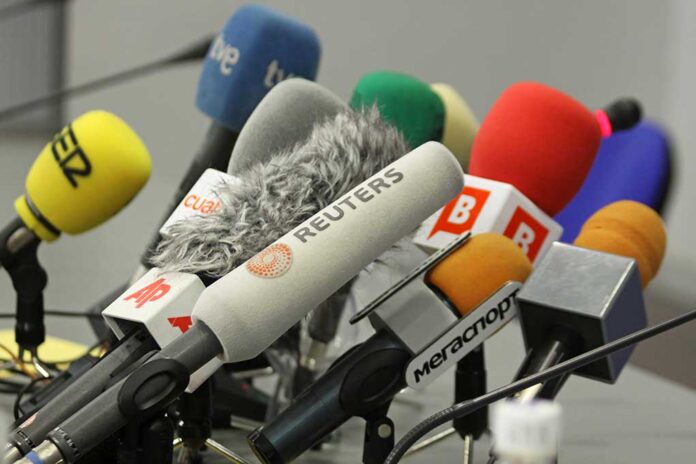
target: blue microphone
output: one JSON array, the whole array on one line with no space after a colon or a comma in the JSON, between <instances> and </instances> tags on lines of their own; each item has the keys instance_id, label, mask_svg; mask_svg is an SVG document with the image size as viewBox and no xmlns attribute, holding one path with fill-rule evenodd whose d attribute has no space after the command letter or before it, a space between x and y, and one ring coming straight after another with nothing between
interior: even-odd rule
<instances>
[{"instance_id":1,"label":"blue microphone","mask_svg":"<svg viewBox=\"0 0 696 464\"><path fill-rule=\"evenodd\" d=\"M664 129L656 124L649 122L643 122L632 129L616 133L603 140L593 165L582 187L571 201L554 219L563 226L562 242L571 243L575 240L582 226L590 216L603 207L618 200L632 200L645 204L662 214L671 182L672 156L669 139Z\"/></svg>"},{"instance_id":2,"label":"blue microphone","mask_svg":"<svg viewBox=\"0 0 696 464\"><path fill-rule=\"evenodd\" d=\"M294 19L262 6L248 4L238 9L212 43L205 61L199 83L196 104L201 111L228 128L239 131L263 96L277 83L289 77L303 77L312 81L316 77L320 56L320 46L318 38L312 29Z\"/></svg>"},{"instance_id":3,"label":"blue microphone","mask_svg":"<svg viewBox=\"0 0 696 464\"><path fill-rule=\"evenodd\" d=\"M237 9L210 45L199 80L196 101L198 109L213 120L199 151L195 156L165 213L160 225L164 223L206 169L210 168L225 172L240 130L258 104L274 85L290 77L302 77L312 81L316 76L320 58L320 46L318 37L312 29L292 18L268 8L255 5L246 5ZM150 269L149 259L160 240L159 227L141 258L142 265ZM244 168L262 159L243 159L234 164L239 168Z\"/></svg>"}]
</instances>

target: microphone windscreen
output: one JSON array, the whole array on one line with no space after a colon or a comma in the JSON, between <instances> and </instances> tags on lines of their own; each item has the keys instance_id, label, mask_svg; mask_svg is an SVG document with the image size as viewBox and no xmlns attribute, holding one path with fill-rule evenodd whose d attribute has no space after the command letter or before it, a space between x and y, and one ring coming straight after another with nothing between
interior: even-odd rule
<instances>
[{"instance_id":1,"label":"microphone windscreen","mask_svg":"<svg viewBox=\"0 0 696 464\"><path fill-rule=\"evenodd\" d=\"M615 202L599 210L588 219L574 242L576 246L619 255L635 259L638 266L643 288L655 277L663 260L666 249L667 236L665 226L659 215L652 208L634 201L624 200Z\"/></svg>"},{"instance_id":2,"label":"microphone windscreen","mask_svg":"<svg viewBox=\"0 0 696 464\"><path fill-rule=\"evenodd\" d=\"M78 234L94 228L114 215L129 203L146 183L151 172L151 160L148 150L138 135L120 118L109 112L97 110L85 113L70 123L45 146L33 164L26 178L25 193L15 201L16 212L28 228L41 239L47 241L55 240L61 233Z\"/></svg>"},{"instance_id":3,"label":"microphone windscreen","mask_svg":"<svg viewBox=\"0 0 696 464\"><path fill-rule=\"evenodd\" d=\"M444 127L441 141L457 158L464 170L468 171L471 149L475 136L479 128L479 123L474 114L466 102L458 92L452 87L446 84L437 83L431 85L431 89L439 96L444 106L445 112Z\"/></svg>"},{"instance_id":4,"label":"microphone windscreen","mask_svg":"<svg viewBox=\"0 0 696 464\"><path fill-rule=\"evenodd\" d=\"M199 81L196 103L200 110L220 124L238 132L263 96L277 83L290 76L306 78L312 80L316 77L320 56L320 46L318 38L313 30L296 20L266 7L255 5L245 5L237 9L210 46Z\"/></svg>"},{"instance_id":5,"label":"microphone windscreen","mask_svg":"<svg viewBox=\"0 0 696 464\"><path fill-rule=\"evenodd\" d=\"M402 237L412 231L422 221L461 191L463 184L463 174L455 158L445 147L435 142L429 142L404 156L348 192L252 258L207 288L196 302L193 311L193 320L202 322L214 332L224 349L224 362L231 362L249 359L259 354L288 329Z\"/></svg>"},{"instance_id":6,"label":"microphone windscreen","mask_svg":"<svg viewBox=\"0 0 696 464\"><path fill-rule=\"evenodd\" d=\"M554 218L563 228L562 242L571 243L577 236L584 222L599 209L613 202L621 200L631 200L640 202L659 212L663 210L669 190L673 165L669 136L662 127L650 122L644 122L631 130L616 133L603 140L592 167L580 190L566 207Z\"/></svg>"},{"instance_id":7,"label":"microphone windscreen","mask_svg":"<svg viewBox=\"0 0 696 464\"><path fill-rule=\"evenodd\" d=\"M384 71L368 73L360 79L354 90L350 103L351 107L358 109L365 107L377 106L383 119L398 128L406 138L411 147L416 147L428 141L441 141L445 122L445 108L439 96L432 90L428 84L410 76L394 72Z\"/></svg>"},{"instance_id":8,"label":"microphone windscreen","mask_svg":"<svg viewBox=\"0 0 696 464\"><path fill-rule=\"evenodd\" d=\"M508 87L497 100L484 120L474 141L469 169L470 174L511 184L523 193L545 212L553 217L570 201L580 188L592 165L601 140L600 128L593 114L583 105L567 95L546 85L533 82L519 82Z\"/></svg>"},{"instance_id":9,"label":"microphone windscreen","mask_svg":"<svg viewBox=\"0 0 696 464\"><path fill-rule=\"evenodd\" d=\"M279 83L265 96L254 110L241 131L232 152L227 173L234 174L240 173L254 163L263 162L278 151L293 148L295 144L303 142L309 137L315 124L321 124L347 108L346 104L337 96L327 89L316 83L301 78L293 78Z\"/></svg>"},{"instance_id":10,"label":"microphone windscreen","mask_svg":"<svg viewBox=\"0 0 696 464\"><path fill-rule=\"evenodd\" d=\"M158 246L151 261L156 266L166 270L206 274L212 278L224 275L293 228L408 151L406 143L397 129L383 121L375 109L362 113L347 109L317 126L305 143L277 153L268 162L255 164L245 171L237 183L220 185L218 192L221 203L215 214L197 217L174 224Z\"/></svg>"},{"instance_id":11,"label":"microphone windscreen","mask_svg":"<svg viewBox=\"0 0 696 464\"><path fill-rule=\"evenodd\" d=\"M481 233L473 236L462 246L432 269L426 276L426 283L435 286L463 316L467 315L495 291L508 281L524 282L532 271L532 263L521 248L509 238L496 233Z\"/></svg>"}]
</instances>

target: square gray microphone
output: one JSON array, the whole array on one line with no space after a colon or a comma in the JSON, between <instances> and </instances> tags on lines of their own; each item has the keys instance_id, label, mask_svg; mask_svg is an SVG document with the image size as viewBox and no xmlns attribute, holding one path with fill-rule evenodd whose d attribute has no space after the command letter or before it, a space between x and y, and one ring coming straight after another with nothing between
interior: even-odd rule
<instances>
[{"instance_id":1,"label":"square gray microphone","mask_svg":"<svg viewBox=\"0 0 696 464\"><path fill-rule=\"evenodd\" d=\"M633 259L555 242L533 272L518 295L519 315L527 350L538 345L556 328L567 329L579 335L582 341L582 352L590 350L646 327L647 319L637 264ZM574 373L590 378L614 384L635 347L629 347L579 369Z\"/></svg>"}]
</instances>

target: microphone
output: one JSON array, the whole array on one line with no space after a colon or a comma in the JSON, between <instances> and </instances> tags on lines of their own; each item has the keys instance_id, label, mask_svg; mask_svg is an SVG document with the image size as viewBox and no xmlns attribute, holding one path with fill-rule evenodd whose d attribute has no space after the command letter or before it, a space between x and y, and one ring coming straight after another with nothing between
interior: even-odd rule
<instances>
[{"instance_id":1,"label":"microphone","mask_svg":"<svg viewBox=\"0 0 696 464\"><path fill-rule=\"evenodd\" d=\"M479 127L479 123L473 112L469 106L459 93L452 86L441 83L435 83L430 86L433 91L439 96L444 106L445 112L444 125L441 142L450 149L457 158L465 171L469 169L470 155L474 139Z\"/></svg>"},{"instance_id":2,"label":"microphone","mask_svg":"<svg viewBox=\"0 0 696 464\"><path fill-rule=\"evenodd\" d=\"M376 105L384 119L402 131L410 146L417 146L428 141L439 141L449 148L460 162L463 169L467 169L469 156L470 144L478 128L478 123L462 97L452 87L442 84L429 85L409 75L388 71L379 71L370 73L362 77L355 87L350 103L354 109Z\"/></svg>"},{"instance_id":3,"label":"microphone","mask_svg":"<svg viewBox=\"0 0 696 464\"><path fill-rule=\"evenodd\" d=\"M314 120L325 120L347 106L327 90L315 83L301 79L290 79L275 86L255 109L241 133L230 160L230 171L235 166L242 170L256 161L267 158L280 149L292 149L295 144L309 137ZM105 317L119 338L124 337L119 345L137 345L135 341L126 343L127 338L144 338L143 347L133 348L140 356L171 341L172 334L182 329L190 316L194 301L183 301L178 305L173 305L171 314L167 314L169 306L152 302L149 311L133 311L133 299L124 302L119 296L128 297L160 278L141 277L140 281L135 282L104 301ZM121 370L132 361L129 357L124 361L119 351L104 357L98 364L100 371L92 370L89 375L80 377L60 396L44 407L33 421L16 429L11 436L13 445L24 455L43 439L50 430L97 396L111 380L113 373ZM238 193L225 191L219 180L232 177L210 168L184 198L162 229L175 248L179 245L169 232L171 224L186 224L200 216L204 198L208 205L217 205ZM368 158L395 157L405 152L405 145L396 131L367 118L360 127L370 127L375 140L382 140L384 148L395 147L384 152L376 148L362 149ZM258 171L246 185L265 184L270 190L274 185L283 186L286 181L283 176L265 178ZM269 217L265 223L270 229L286 231L292 226ZM264 246L246 240L240 247L247 247L244 256L252 256ZM258 209L254 206L245 208L245 220L259 217ZM238 236L245 237L250 230L247 222L239 221ZM209 270L202 257L193 271L203 275ZM163 251L162 262L179 259L175 255ZM284 197L276 199L277 208L283 208ZM240 197L232 203L236 205L243 203L247 197ZM134 322L141 322L141 329L133 332ZM220 246L212 236L210 246ZM265 147L264 151L253 152L260 145ZM202 373L195 383L200 383L205 377ZM218 218L220 226L230 225ZM286 157L290 165L293 161L291 154ZM344 131L349 132L355 128L346 126ZM324 156L316 147L316 156ZM342 166L336 166L336 172L342 172ZM364 179L351 179L356 184ZM322 137L316 143L326 143ZM173 289L168 298L176 295ZM194 210L196 201L201 206ZM148 324L139 318L146 317ZM118 304L106 310L114 302ZM245 174L241 179L250 179ZM344 163L339 157L337 163Z\"/></svg>"},{"instance_id":4,"label":"microphone","mask_svg":"<svg viewBox=\"0 0 696 464\"><path fill-rule=\"evenodd\" d=\"M640 104L636 99L630 98L621 98L612 103L605 108L601 109L595 111L595 117L599 125L603 138L610 137L613 133L630 129L636 126L642 120L642 108Z\"/></svg>"},{"instance_id":5,"label":"microphone","mask_svg":"<svg viewBox=\"0 0 696 464\"><path fill-rule=\"evenodd\" d=\"M267 163L256 163L248 168L238 184L227 183L219 186L217 192L222 201L215 214L197 217L190 221L181 221L172 225L158 247L151 261L156 266L168 271L199 273L213 279L227 274L285 233L288 229L297 225L346 193L353 187L408 151L402 135L394 128L383 122L376 110L361 113L348 109L316 126L305 143L278 152Z\"/></svg>"},{"instance_id":6,"label":"microphone","mask_svg":"<svg viewBox=\"0 0 696 464\"><path fill-rule=\"evenodd\" d=\"M357 109L376 105L383 119L401 130L410 146L417 146L428 141L441 141L444 129L445 109L441 100L428 84L408 75L387 71L378 71L364 75L357 83L350 101L350 106Z\"/></svg>"},{"instance_id":7,"label":"microphone","mask_svg":"<svg viewBox=\"0 0 696 464\"><path fill-rule=\"evenodd\" d=\"M213 120L202 145L192 161L164 215L163 223L207 168L223 171L230 158L230 154L241 129L258 103L274 85L288 77L295 76L314 79L318 67L320 47L316 34L304 24L268 8L256 5L245 5L237 9L210 46L199 81L196 102L197 108ZM150 268L149 257L159 241L159 233L155 233L140 260L144 267Z\"/></svg>"},{"instance_id":8,"label":"microphone","mask_svg":"<svg viewBox=\"0 0 696 464\"><path fill-rule=\"evenodd\" d=\"M124 360L119 347L125 345L137 353L136 359L148 352L171 341L172 333L182 330L190 317L194 301L183 301L178 305L162 305L177 294L175 287L164 300L146 305L149 311L133 310L133 299L124 301L118 297L125 298L146 287L159 278L154 273L115 294L104 304L105 308L115 301L114 306L106 309L103 314L118 337L124 337L114 351L106 356L85 376L80 377L62 394L46 405L32 421L21 426L11 434L11 443L24 455L42 441L50 430L97 396L112 381L111 377L131 363L133 355ZM314 120L324 120L344 109L346 105L318 84L301 79L290 79L275 86L255 109L241 133L230 160L230 171L235 165L241 170L272 155L278 150L292 150L295 144L309 137ZM172 252L180 243L168 231L173 224L184 225L201 219L191 217L200 215L204 199L211 205L227 202L229 197L238 195L237 191L229 192L220 185L220 179L232 177L214 170L207 170L199 181L185 197L163 227L166 231L161 258L163 264L172 264L178 257ZM372 118L367 118L360 125L363 129L369 127L373 137L372 141L381 140L387 150L381 151L378 144L357 145L358 149L365 153L374 169L406 151L404 143L396 131ZM240 205L254 194L250 189L254 185L266 185L269 189L286 186L287 179L282 175L265 178L263 170L237 180L248 186L232 204ZM236 230L239 237L245 237L251 230L249 224L261 219L256 203L243 208L245 213ZM264 246L252 240L231 243L233 248L244 249L244 256L252 256ZM270 230L286 231L292 226L268 216L264 222ZM208 268L202 257L192 271L205 275ZM335 175L343 171L343 159L338 157L335 163ZM207 237L207 246L221 247L217 237ZM277 208L284 208L285 197L275 199ZM294 161L292 151L285 158L289 167ZM317 145L314 153L317 158L324 156ZM132 331L135 322L141 322L141 330ZM230 225L223 218L218 220L221 227ZM262 144L267 150L251 153ZM346 133L356 129L353 125L344 127ZM350 178L355 185L364 178ZM318 138L316 143L327 143L326 138ZM194 211L196 201L202 206ZM318 163L317 159L310 159L308 163ZM166 248L168 243L172 244L172 251ZM334 148L334 152L341 153L340 148ZM327 127L326 131L334 130L333 126ZM171 287L172 283L160 282ZM200 384L203 376L195 381ZM297 224L303 219L295 218ZM191 204L192 195L197 195Z\"/></svg>"},{"instance_id":9,"label":"microphone","mask_svg":"<svg viewBox=\"0 0 696 464\"><path fill-rule=\"evenodd\" d=\"M592 164L601 137L598 123L592 113L570 97L545 85L528 82L521 82L512 85L502 93L485 119L473 145L470 166L463 192L442 210L425 222L414 238L415 243L427 249L439 249L464 232L499 232L509 237L522 247L533 262L541 258L555 240L560 238L563 229L550 217L571 199L583 183L586 173L583 166Z\"/></svg>"},{"instance_id":10,"label":"microphone","mask_svg":"<svg viewBox=\"0 0 696 464\"><path fill-rule=\"evenodd\" d=\"M133 68L71 87L66 88L7 107L0 110L0 120L8 119L28 112L43 106L94 91L113 85L119 84L155 72L177 65L184 64L204 59L214 36L208 36L187 46L173 54Z\"/></svg>"},{"instance_id":11,"label":"microphone","mask_svg":"<svg viewBox=\"0 0 696 464\"><path fill-rule=\"evenodd\" d=\"M665 129L652 122L643 122L632 130L614 135L603 140L595 161L579 192L574 196L572 200L555 218L563 227L563 235L560 240L570 244L577 236L584 222L595 212L602 207L619 200L633 200L647 205L662 215L668 198L673 168L673 148Z\"/></svg>"},{"instance_id":12,"label":"microphone","mask_svg":"<svg viewBox=\"0 0 696 464\"><path fill-rule=\"evenodd\" d=\"M21 346L20 355L28 349L34 358L36 349L45 340L45 328L43 324L43 302L42 291L46 284L47 277L36 256L37 248L41 241L51 242L57 239L62 232L72 235L80 234L100 225L127 205L143 187L150 175L151 162L149 152L137 134L120 117L105 111L89 111L71 122L45 146L31 167L26 179L25 193L18 197L14 204L17 216L0 231L0 264L10 273L17 295L16 341Z\"/></svg>"},{"instance_id":13,"label":"microphone","mask_svg":"<svg viewBox=\"0 0 696 464\"><path fill-rule=\"evenodd\" d=\"M483 317L493 304L480 304L492 294L496 294L496 303L507 300L506 312L511 306L510 289L505 287L502 301L496 291L508 280L524 281L531 271L531 264L520 248L505 237L495 234L482 234L473 237L456 249L464 239L459 239L445 252L433 256L368 306L351 321L354 322L368 313L376 333L366 341L344 354L324 375L298 396L290 406L274 419L248 436L248 442L259 459L265 463L285 463L293 460L353 416L363 417L368 421L366 433L383 425L389 427L389 435L393 445L393 424L385 415L392 398L406 385L421 389L446 369L445 362L456 362L457 353L449 353L452 345L447 338L446 361L438 348L438 359L430 364L432 346L440 341L445 329L462 316L460 322L474 328L479 324L475 308L484 308ZM474 349L487 335L476 336L466 341L467 349ZM427 356L424 369L417 362L423 353ZM463 342L457 349L459 357L465 355ZM379 440L390 439L381 434L374 437ZM458 327L458 334L469 331ZM491 322L491 331L496 322Z\"/></svg>"},{"instance_id":14,"label":"microphone","mask_svg":"<svg viewBox=\"0 0 696 464\"><path fill-rule=\"evenodd\" d=\"M514 186L506 183L466 174L465 179L465 187L457 197L423 223L413 238L413 242L427 250L435 250L443 248L455 238L469 231L474 234L485 232L493 232L505 235L521 248L532 262L540 260L553 242L562 236L562 227L557 223ZM548 181L553 184L553 178Z\"/></svg>"},{"instance_id":15,"label":"microphone","mask_svg":"<svg viewBox=\"0 0 696 464\"><path fill-rule=\"evenodd\" d=\"M555 243L537 267L518 296L521 325L527 350L527 355L515 379L528 376L645 327L647 322L642 290L657 273L665 251L666 235L663 223L657 214L645 205L630 201L620 201L601 209L587 221L575 242L575 246ZM632 348L627 348L586 366L575 373L609 383L615 382L632 353ZM534 398L553 399L569 375L528 388L517 396L524 400Z\"/></svg>"},{"instance_id":16,"label":"microphone","mask_svg":"<svg viewBox=\"0 0 696 464\"><path fill-rule=\"evenodd\" d=\"M512 184L548 215L554 216L568 203L580 188L594 160L601 138L601 131L593 114L583 105L564 93L542 84L533 82L519 82L508 87L496 101L481 125L473 144L469 172L473 175Z\"/></svg>"},{"instance_id":17,"label":"microphone","mask_svg":"<svg viewBox=\"0 0 696 464\"><path fill-rule=\"evenodd\" d=\"M20 462L40 462L55 464L61 460L70 463L74 462L129 420L160 410L180 394L188 380L188 375L217 356L226 363L254 358L313 308L455 194L462 188L462 172L453 156L442 146L433 142L421 146L374 175L279 239L260 253L207 288L196 302L193 312L194 325L126 379L116 384L50 433L48 439ZM379 228L371 227L375 217L380 218ZM409 214L403 215L403 205L409 205ZM425 189L430 195L420 195Z\"/></svg>"}]
</instances>

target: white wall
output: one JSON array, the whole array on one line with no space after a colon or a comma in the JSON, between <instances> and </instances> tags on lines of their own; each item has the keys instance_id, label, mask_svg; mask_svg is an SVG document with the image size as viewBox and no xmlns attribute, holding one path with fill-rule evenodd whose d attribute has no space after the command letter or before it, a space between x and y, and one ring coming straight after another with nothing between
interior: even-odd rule
<instances>
[{"instance_id":1,"label":"white wall","mask_svg":"<svg viewBox=\"0 0 696 464\"><path fill-rule=\"evenodd\" d=\"M516 80L533 79L548 83L576 96L590 106L599 106L622 94L640 97L649 116L670 127L679 146L678 183L670 216L670 249L661 277L650 290L653 299L672 308L684 308L696 295L696 287L690 284L688 272L696 262L688 231L695 219L691 205L696 185L686 180L696 173L696 165L689 153L696 145L690 115L695 95L696 59L693 55L695 8L690 0L617 0L561 1L557 0L381 1L368 0L330 1L289 0L261 2L297 17L315 28L322 39L323 55L319 81L347 99L360 75L380 68L408 72L428 81L444 81L458 88L481 119L502 89ZM191 64L79 99L68 104L67 113L72 117L90 108L106 108L122 116L140 133L152 151L154 163L153 177L143 193L110 224L79 238L67 237L42 251L47 267L65 271L52 279L48 295L54 306L85 306L131 272L139 254L204 133L207 121L193 105L199 67ZM73 84L118 71L163 55L221 27L241 1L199 0L74 0L68 6L67 81ZM85 290L79 293L66 291L79 285Z\"/></svg>"}]
</instances>

